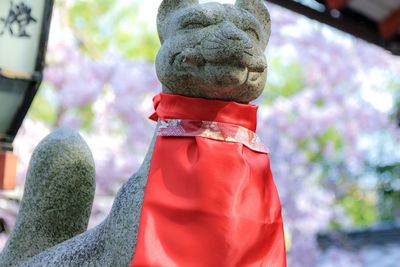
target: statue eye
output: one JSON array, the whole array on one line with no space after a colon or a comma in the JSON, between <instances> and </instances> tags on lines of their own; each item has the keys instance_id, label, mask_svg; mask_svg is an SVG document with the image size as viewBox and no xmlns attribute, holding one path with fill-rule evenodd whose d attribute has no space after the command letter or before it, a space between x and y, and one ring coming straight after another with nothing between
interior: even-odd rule
<instances>
[{"instance_id":1,"label":"statue eye","mask_svg":"<svg viewBox=\"0 0 400 267\"><path fill-rule=\"evenodd\" d=\"M184 26L183 24L183 28L187 29L191 29L202 28L206 27L208 25L203 24L205 23L195 22L190 22L186 23Z\"/></svg>"},{"instance_id":2,"label":"statue eye","mask_svg":"<svg viewBox=\"0 0 400 267\"><path fill-rule=\"evenodd\" d=\"M253 28L247 28L249 29L245 29L244 31L253 37L258 40L260 40L260 37L257 31Z\"/></svg>"}]
</instances>

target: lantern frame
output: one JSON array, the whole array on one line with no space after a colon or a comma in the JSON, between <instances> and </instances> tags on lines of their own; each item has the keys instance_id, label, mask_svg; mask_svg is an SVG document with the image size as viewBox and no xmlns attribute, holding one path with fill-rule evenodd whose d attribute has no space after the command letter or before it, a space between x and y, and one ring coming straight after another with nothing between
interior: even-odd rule
<instances>
[{"instance_id":1,"label":"lantern frame","mask_svg":"<svg viewBox=\"0 0 400 267\"><path fill-rule=\"evenodd\" d=\"M13 142L18 132L38 90L43 79L43 71L45 64L45 56L50 28L52 12L54 4L54 0L44 0L43 5L43 10L38 43L35 41L34 45L38 45L37 53L34 62L34 69L32 73L23 72L0 68L0 79L2 86L2 91L12 90L16 88L22 91L22 101L16 109L11 112L12 119L6 129L0 133L0 189L10 190L16 187L16 176L17 158L13 152ZM20 3L24 3L24 0L20 0ZM7 30L4 27L3 33Z\"/></svg>"},{"instance_id":2,"label":"lantern frame","mask_svg":"<svg viewBox=\"0 0 400 267\"><path fill-rule=\"evenodd\" d=\"M23 101L17 110L8 128L4 133L0 133L0 151L12 151L13 147L12 144L17 134L38 90L43 79L43 71L45 64L45 58L51 21L52 12L54 4L54 0L44 0L44 6L43 17L40 29L41 29L37 54L35 62L35 67L33 73L28 73L15 71L4 69L0 69L0 78L10 83L11 86L15 82L23 82L27 83L26 90L24 93Z\"/></svg>"}]
</instances>

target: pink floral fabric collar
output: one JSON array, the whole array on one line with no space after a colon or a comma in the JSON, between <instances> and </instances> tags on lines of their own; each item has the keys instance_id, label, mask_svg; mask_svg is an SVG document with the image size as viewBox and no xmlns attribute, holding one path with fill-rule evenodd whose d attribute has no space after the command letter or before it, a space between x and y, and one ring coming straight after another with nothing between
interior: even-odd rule
<instances>
[{"instance_id":1,"label":"pink floral fabric collar","mask_svg":"<svg viewBox=\"0 0 400 267\"><path fill-rule=\"evenodd\" d=\"M160 124L157 135L160 136L180 136L189 137L198 136L215 140L229 142L240 143L254 151L262 153L269 153L268 149L264 145L259 137L252 131L244 127L232 124L219 122L177 119L160 119Z\"/></svg>"}]
</instances>

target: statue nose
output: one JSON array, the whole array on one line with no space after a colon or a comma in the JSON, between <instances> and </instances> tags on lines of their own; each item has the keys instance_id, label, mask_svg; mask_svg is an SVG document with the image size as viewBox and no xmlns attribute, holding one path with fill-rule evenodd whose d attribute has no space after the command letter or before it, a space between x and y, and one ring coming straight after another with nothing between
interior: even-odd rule
<instances>
[{"instance_id":1,"label":"statue nose","mask_svg":"<svg viewBox=\"0 0 400 267\"><path fill-rule=\"evenodd\" d=\"M217 29L203 39L201 43L201 53L204 59L209 62L214 62L223 63L228 61L232 63L234 62L238 62L238 64L243 64L244 58L248 57L253 49L253 45L252 41L248 35L244 32L238 28L232 23L228 21L224 21L218 25Z\"/></svg>"},{"instance_id":2,"label":"statue nose","mask_svg":"<svg viewBox=\"0 0 400 267\"><path fill-rule=\"evenodd\" d=\"M228 21L225 21L220 24L219 30L217 34L224 39L231 41L237 42L236 46L237 45L242 45L244 49L250 49L252 48L252 44L251 40L247 35L247 34L238 28L232 23Z\"/></svg>"}]
</instances>

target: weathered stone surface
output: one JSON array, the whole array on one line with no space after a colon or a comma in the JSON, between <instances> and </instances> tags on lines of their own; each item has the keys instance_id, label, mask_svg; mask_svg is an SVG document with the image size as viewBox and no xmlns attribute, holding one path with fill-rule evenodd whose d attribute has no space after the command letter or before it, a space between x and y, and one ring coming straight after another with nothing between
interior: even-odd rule
<instances>
[{"instance_id":1,"label":"weathered stone surface","mask_svg":"<svg viewBox=\"0 0 400 267\"><path fill-rule=\"evenodd\" d=\"M28 267L45 267L74 266L78 267L91 266L128 266L132 258L137 238L139 222L144 192L147 180L151 157L155 141L154 137L144 161L138 172L131 177L123 186L118 193L109 216L99 225L95 228L51 248L23 263L21 266Z\"/></svg>"},{"instance_id":2,"label":"weathered stone surface","mask_svg":"<svg viewBox=\"0 0 400 267\"><path fill-rule=\"evenodd\" d=\"M5 248L0 256L0 266L13 266L45 250L86 230L93 200L95 187L95 173L93 159L89 148L77 132L69 129L59 129L48 136L37 146L32 156L26 180L24 196L21 205L16 224Z\"/></svg>"},{"instance_id":3,"label":"weathered stone surface","mask_svg":"<svg viewBox=\"0 0 400 267\"><path fill-rule=\"evenodd\" d=\"M59 266L128 266L134 253L144 192L155 141L154 137L143 164L137 173L130 178L119 191L110 214L99 226L74 237L72 237L85 229L93 194L92 173L87 166L92 166L92 158L88 157L86 145L78 142L76 146L66 145L68 138L49 138L42 142L33 156L26 186L26 190L17 225L0 259L0 266L24 266L28 267ZM245 103L257 98L261 93L265 85L267 68L264 52L270 33L270 18L262 0L238 0L236 5L223 5L216 3L199 4L194 0L164 0L160 7L158 17L158 29L162 46L158 54L156 64L158 76L163 85L163 92L194 97L227 100ZM63 153L64 146L68 149L69 153ZM53 137L64 135L55 133ZM74 162L79 164L68 164Z\"/></svg>"}]
</instances>

